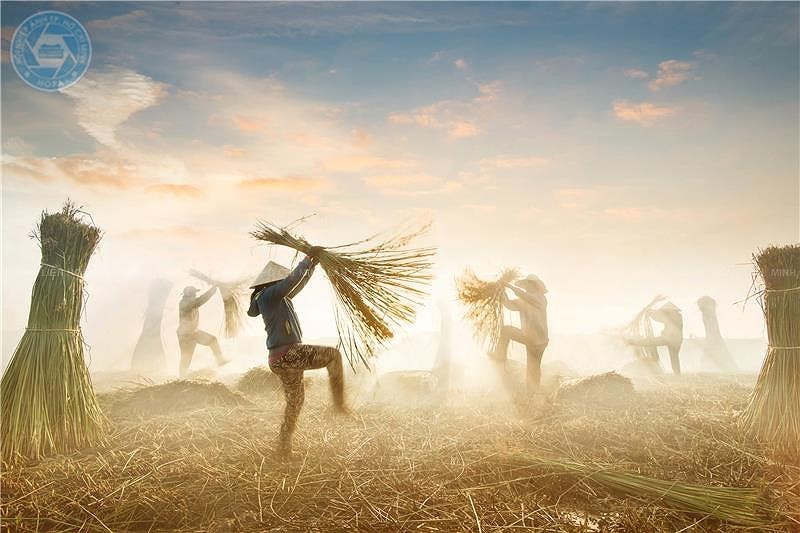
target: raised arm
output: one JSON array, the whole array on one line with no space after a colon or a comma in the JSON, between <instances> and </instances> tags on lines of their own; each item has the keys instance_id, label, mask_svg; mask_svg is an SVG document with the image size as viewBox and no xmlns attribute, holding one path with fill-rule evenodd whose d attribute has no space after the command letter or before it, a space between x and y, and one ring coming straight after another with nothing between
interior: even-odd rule
<instances>
[{"instance_id":1,"label":"raised arm","mask_svg":"<svg viewBox=\"0 0 800 533\"><path fill-rule=\"evenodd\" d=\"M282 299L297 293L299 289L295 290L298 285L302 282L304 277L313 266L316 260L307 255L287 277L264 290L264 294L271 299Z\"/></svg>"},{"instance_id":2,"label":"raised arm","mask_svg":"<svg viewBox=\"0 0 800 533\"><path fill-rule=\"evenodd\" d=\"M316 265L316 261L312 260L310 267L304 272L300 280L290 291L287 296L288 298L292 298L304 288L312 276Z\"/></svg>"},{"instance_id":3,"label":"raised arm","mask_svg":"<svg viewBox=\"0 0 800 533\"><path fill-rule=\"evenodd\" d=\"M217 289L217 285L213 286L200 296L193 299L186 304L188 308L193 309L201 306L209 300L213 295Z\"/></svg>"},{"instance_id":4,"label":"raised arm","mask_svg":"<svg viewBox=\"0 0 800 533\"><path fill-rule=\"evenodd\" d=\"M505 292L503 294L502 303L507 309L514 311L521 311L521 302L517 299L513 300L509 298Z\"/></svg>"},{"instance_id":5,"label":"raised arm","mask_svg":"<svg viewBox=\"0 0 800 533\"><path fill-rule=\"evenodd\" d=\"M505 285L514 292L519 298L519 300L516 300L517 305L522 305L523 303L534 307L538 309L544 309L543 302L526 291L522 289L511 284Z\"/></svg>"}]
</instances>

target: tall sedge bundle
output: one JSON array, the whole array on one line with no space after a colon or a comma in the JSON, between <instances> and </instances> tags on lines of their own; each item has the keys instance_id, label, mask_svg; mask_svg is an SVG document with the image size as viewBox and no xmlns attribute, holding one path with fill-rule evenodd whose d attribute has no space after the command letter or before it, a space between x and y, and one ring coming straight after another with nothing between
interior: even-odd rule
<instances>
[{"instance_id":1,"label":"tall sedge bundle","mask_svg":"<svg viewBox=\"0 0 800 533\"><path fill-rule=\"evenodd\" d=\"M375 235L364 240L340 246L325 248L315 253L320 265L327 275L335 296L334 313L343 353L354 368L358 360L366 366L376 350L393 337L395 327L413 322L418 306L426 295L425 288L432 278L431 270L435 247L408 248L409 242L430 230L430 222L417 227L401 230L390 236ZM288 247L305 254L311 253L312 245L303 238L292 234L286 229L262 220L251 234L256 239Z\"/></svg>"},{"instance_id":2,"label":"tall sedge bundle","mask_svg":"<svg viewBox=\"0 0 800 533\"><path fill-rule=\"evenodd\" d=\"M475 335L479 342L484 343L492 354L495 351L504 322L503 315L503 300L505 296L505 283L510 283L519 278L519 272L515 269L505 269L495 281L483 281L468 268L461 277L456 280L457 292L457 297L466 307L465 318L473 324Z\"/></svg>"},{"instance_id":3,"label":"tall sedge bundle","mask_svg":"<svg viewBox=\"0 0 800 533\"><path fill-rule=\"evenodd\" d=\"M744 417L745 424L751 432L769 442L796 459L800 461L800 244L781 247L768 247L753 257L763 282L762 305L767 325L768 351Z\"/></svg>"},{"instance_id":4,"label":"tall sedge bundle","mask_svg":"<svg viewBox=\"0 0 800 533\"><path fill-rule=\"evenodd\" d=\"M144 316L142 330L135 346L131 362L131 369L138 372L147 373L159 373L164 370L166 363L166 358L162 335L162 325L164 308L172 286L170 282L163 279L156 279L151 283L148 296L148 301Z\"/></svg>"},{"instance_id":5,"label":"tall sedge bundle","mask_svg":"<svg viewBox=\"0 0 800 533\"><path fill-rule=\"evenodd\" d=\"M662 480L638 474L610 470L572 460L554 460L528 456L509 457L511 463L528 466L537 465L578 476L585 482L593 482L613 492L649 501L657 500L662 506L703 516L711 516L736 524L748 526L764 525L766 521L760 514L763 504L759 489L719 486L706 486Z\"/></svg>"},{"instance_id":6,"label":"tall sedge bundle","mask_svg":"<svg viewBox=\"0 0 800 533\"><path fill-rule=\"evenodd\" d=\"M226 283L215 280L196 270L190 270L190 274L195 277L212 285L216 285L219 289L223 301L224 309L224 326L223 328L225 337L232 338L238 334L243 324L244 308L242 302L245 296L244 281L230 282Z\"/></svg>"},{"instance_id":7,"label":"tall sedge bundle","mask_svg":"<svg viewBox=\"0 0 800 533\"><path fill-rule=\"evenodd\" d=\"M39 240L42 253L42 261L33 289L27 329L15 351L0 385L2 423L1 430L3 459L10 460L20 457L39 458L48 454L65 452L98 443L103 436L103 417L96 400L85 363L80 321L83 299L83 276L90 258L100 239L100 229L82 221L79 210L67 202L61 211L53 214L44 212L34 237Z\"/></svg>"}]
</instances>

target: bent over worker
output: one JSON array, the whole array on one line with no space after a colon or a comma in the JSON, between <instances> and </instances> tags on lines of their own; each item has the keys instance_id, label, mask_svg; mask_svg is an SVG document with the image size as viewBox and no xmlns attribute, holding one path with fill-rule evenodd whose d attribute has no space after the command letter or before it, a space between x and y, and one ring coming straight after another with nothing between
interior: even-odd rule
<instances>
[{"instance_id":1,"label":"bent over worker","mask_svg":"<svg viewBox=\"0 0 800 533\"><path fill-rule=\"evenodd\" d=\"M492 356L499 361L505 361L507 357L508 344L513 340L525 346L527 354L526 371L526 381L529 389L534 390L539 387L541 376L541 359L549 341L547 319L547 301L545 295L547 291L542 281L536 275L530 275L512 284L506 283L506 288L510 289L519 298L515 299L504 298L503 303L508 309L519 312L521 328L506 325L502 328L496 351Z\"/></svg>"},{"instance_id":2,"label":"bent over worker","mask_svg":"<svg viewBox=\"0 0 800 533\"><path fill-rule=\"evenodd\" d=\"M627 342L634 346L653 348L657 364L658 360L657 350L658 346L667 346L672 370L675 375L680 375L681 371L679 354L683 340L683 322L681 310L671 302L667 302L658 308L647 310L646 317L663 324L663 329L660 335L645 337L632 337L626 338Z\"/></svg>"},{"instance_id":3,"label":"bent over worker","mask_svg":"<svg viewBox=\"0 0 800 533\"><path fill-rule=\"evenodd\" d=\"M276 263L270 261L254 282L248 313L250 317L262 316L265 326L270 369L281 378L286 401L284 419L280 428L277 453L284 458L291 454L292 437L304 400L303 372L310 369L327 368L334 406L337 411L347 413L345 404L342 353L335 347L302 344L302 331L291 300L307 284L318 261L309 255L292 271Z\"/></svg>"},{"instance_id":4,"label":"bent over worker","mask_svg":"<svg viewBox=\"0 0 800 533\"><path fill-rule=\"evenodd\" d=\"M177 332L181 354L179 374L182 378L186 376L193 357L196 346L198 344L210 347L219 367L229 361L224 358L217 338L213 335L199 329L199 308L209 300L217 290L216 284L198 297L198 288L191 286L184 287L182 298L179 303L179 326Z\"/></svg>"}]
</instances>

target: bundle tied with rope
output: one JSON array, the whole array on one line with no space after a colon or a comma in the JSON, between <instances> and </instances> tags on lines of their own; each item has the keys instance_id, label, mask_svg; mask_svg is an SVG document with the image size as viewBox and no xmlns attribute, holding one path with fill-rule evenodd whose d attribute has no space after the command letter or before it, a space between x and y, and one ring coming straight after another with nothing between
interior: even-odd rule
<instances>
[{"instance_id":1,"label":"bundle tied with rope","mask_svg":"<svg viewBox=\"0 0 800 533\"><path fill-rule=\"evenodd\" d=\"M41 265L33 287L28 325L3 376L0 386L2 453L4 460L10 461L22 458L37 458L97 444L102 439L104 420L96 399L84 359L84 344L80 328L84 286L83 276L90 258L100 239L100 229L82 220L82 212L68 201L59 213L43 213L37 230L32 234L40 243L42 255Z\"/></svg>"},{"instance_id":2,"label":"bundle tied with rope","mask_svg":"<svg viewBox=\"0 0 800 533\"><path fill-rule=\"evenodd\" d=\"M505 297L506 284L514 281L519 278L519 271L515 269L506 269L493 281L486 281L477 277L472 270L468 269L456 280L457 297L466 306L465 317L473 326L476 339L485 345L490 353L495 353L504 322L503 303Z\"/></svg>"},{"instance_id":3,"label":"bundle tied with rope","mask_svg":"<svg viewBox=\"0 0 800 533\"><path fill-rule=\"evenodd\" d=\"M747 407L743 414L743 421L748 430L796 460L800 462L800 243L781 247L772 246L758 252L753 258L763 286L758 292L767 324L768 350L756 384Z\"/></svg>"},{"instance_id":4,"label":"bundle tied with rope","mask_svg":"<svg viewBox=\"0 0 800 533\"><path fill-rule=\"evenodd\" d=\"M312 246L305 238L292 234L288 229L262 220L250 235L259 240L288 247L306 255L313 254L326 274L334 294L334 314L342 352L354 369L359 362L369 368L369 361L393 336L398 327L413 322L417 309L427 295L426 289L432 278L432 260L436 251L434 247L409 247L412 241L427 233L431 226L430 222L413 223L389 233L374 235L364 240L333 247Z\"/></svg>"},{"instance_id":5,"label":"bundle tied with rope","mask_svg":"<svg viewBox=\"0 0 800 533\"><path fill-rule=\"evenodd\" d=\"M194 277L211 285L217 286L223 301L224 311L224 320L223 331L226 338L231 338L236 336L240 331L243 324L244 311L243 300L246 295L245 289L247 280L240 280L229 282L222 282L208 276L199 271L192 269L189 273Z\"/></svg>"}]
</instances>

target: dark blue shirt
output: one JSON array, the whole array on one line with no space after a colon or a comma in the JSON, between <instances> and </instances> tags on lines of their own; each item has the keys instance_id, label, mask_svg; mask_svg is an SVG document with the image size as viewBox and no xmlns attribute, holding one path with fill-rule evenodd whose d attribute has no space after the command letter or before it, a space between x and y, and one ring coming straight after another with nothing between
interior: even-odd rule
<instances>
[{"instance_id":1,"label":"dark blue shirt","mask_svg":"<svg viewBox=\"0 0 800 533\"><path fill-rule=\"evenodd\" d=\"M313 273L314 267L310 258L306 256L287 277L266 287L252 297L248 313L250 317L262 316L267 334L267 348L272 349L291 344L302 342L302 331L291 300L306 284Z\"/></svg>"}]
</instances>

